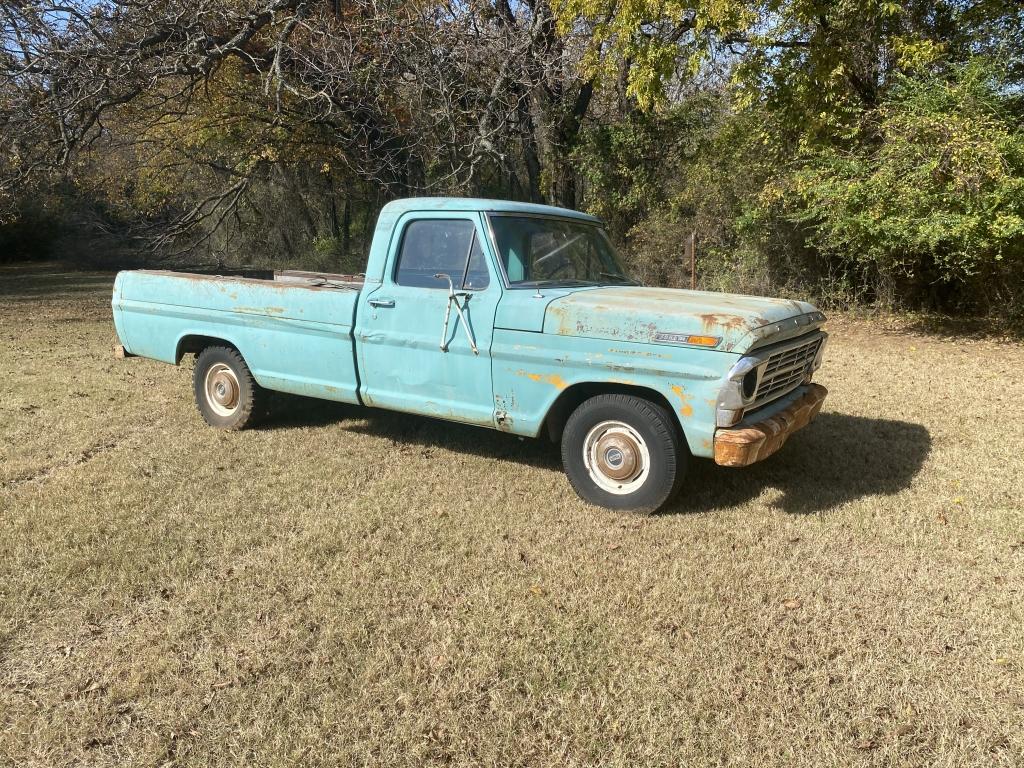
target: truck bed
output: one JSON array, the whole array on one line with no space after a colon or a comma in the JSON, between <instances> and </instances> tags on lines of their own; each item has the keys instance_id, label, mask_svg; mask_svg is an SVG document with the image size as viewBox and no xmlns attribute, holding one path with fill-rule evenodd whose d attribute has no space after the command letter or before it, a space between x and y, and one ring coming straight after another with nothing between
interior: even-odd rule
<instances>
[{"instance_id":1,"label":"truck bed","mask_svg":"<svg viewBox=\"0 0 1024 768\"><path fill-rule=\"evenodd\" d=\"M119 273L115 282L112 307L118 334L127 352L176 364L198 344L214 338L240 350L258 383L265 388L345 402L358 402L358 381L352 337L357 299L363 284L362 276L288 270L257 276L221 276L158 270L138 270Z\"/></svg>"},{"instance_id":2,"label":"truck bed","mask_svg":"<svg viewBox=\"0 0 1024 768\"><path fill-rule=\"evenodd\" d=\"M293 270L273 271L273 280L285 282L296 282L313 286L341 287L359 290L364 285L364 275L356 275Z\"/></svg>"},{"instance_id":3,"label":"truck bed","mask_svg":"<svg viewBox=\"0 0 1024 768\"><path fill-rule=\"evenodd\" d=\"M139 274L174 276L192 279L227 281L247 280L294 283L299 286L312 287L332 287L359 290L364 284L364 275L359 275L297 270L241 270L236 274L215 274L190 272L175 270L143 270L133 271Z\"/></svg>"}]
</instances>

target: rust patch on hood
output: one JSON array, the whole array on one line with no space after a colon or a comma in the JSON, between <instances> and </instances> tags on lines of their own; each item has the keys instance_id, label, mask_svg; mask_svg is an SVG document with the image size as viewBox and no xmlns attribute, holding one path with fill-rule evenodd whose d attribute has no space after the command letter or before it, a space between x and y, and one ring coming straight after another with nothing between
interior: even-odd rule
<instances>
[{"instance_id":1,"label":"rust patch on hood","mask_svg":"<svg viewBox=\"0 0 1024 768\"><path fill-rule=\"evenodd\" d=\"M737 315L717 313L707 313L699 315L702 325L705 331L709 331L718 328L729 330L748 330L749 326L743 317Z\"/></svg>"}]
</instances>

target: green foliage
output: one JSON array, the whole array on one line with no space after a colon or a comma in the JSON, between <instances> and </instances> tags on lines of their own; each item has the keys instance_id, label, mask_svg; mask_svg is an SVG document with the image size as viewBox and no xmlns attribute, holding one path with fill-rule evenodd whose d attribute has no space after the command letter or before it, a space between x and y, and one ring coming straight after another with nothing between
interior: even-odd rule
<instances>
[{"instance_id":1,"label":"green foliage","mask_svg":"<svg viewBox=\"0 0 1024 768\"><path fill-rule=\"evenodd\" d=\"M607 221L611 230L623 239L637 222L665 202L666 196L666 180L680 174L696 157L719 120L721 100L716 94L702 94L658 113L634 112L621 121L595 125L586 131L574 155L577 170L586 183L589 210Z\"/></svg>"},{"instance_id":2,"label":"green foliage","mask_svg":"<svg viewBox=\"0 0 1024 768\"><path fill-rule=\"evenodd\" d=\"M813 294L829 303L871 301L944 310L1024 314L1022 111L1024 6L999 0L970 4L916 0L838 0L824 5L816 0L751 3L729 0L679 2L564 0L556 5L565 30L584 21L593 25L594 47L585 64L607 84L627 71L628 94L642 113L594 130L579 164L588 178L587 203L619 232L635 271L656 282L679 284L689 280L681 261L683 237L698 232L699 276L703 287L759 292ZM684 76L703 83L716 70L728 76L724 86L714 86L722 107L701 131L677 118L681 103L669 93Z\"/></svg>"},{"instance_id":3,"label":"green foliage","mask_svg":"<svg viewBox=\"0 0 1024 768\"><path fill-rule=\"evenodd\" d=\"M761 109L732 110L725 93L699 93L670 108L649 113L634 113L627 121L591 129L577 155L578 166L587 179L587 209L603 218L624 249L632 273L647 283L682 287L690 283L689 266L684 260L683 243L692 231L697 236L699 285L703 288L758 293L784 292L797 274L806 272L792 260L796 228L784 221L781 226L761 226L756 213L757 193L776 170L785 156L780 145L773 141L770 117Z\"/></svg>"},{"instance_id":4,"label":"green foliage","mask_svg":"<svg viewBox=\"0 0 1024 768\"><path fill-rule=\"evenodd\" d=\"M753 111L731 112L721 100L688 161L673 172L662 176L658 184L662 196L661 203L631 228L629 242L632 258L645 265L645 278L660 284L689 285L689 266L682 263L682 241L691 232L696 234L699 284L702 288L768 294L773 287L761 250L752 244L752 239L743 237L740 221L752 190L759 189L772 166L771 154L759 139L759 124L762 117Z\"/></svg>"},{"instance_id":5,"label":"green foliage","mask_svg":"<svg viewBox=\"0 0 1024 768\"><path fill-rule=\"evenodd\" d=\"M209 35L249 18L236 3L206 3L221 16L140 58L135 43L119 49L117 33L98 41L87 26L69 25L38 71L61 70L62 92L99 93L102 119L91 125L85 106L67 107L60 121L34 105L57 105L44 79L7 77L0 90L0 254L46 254L52 232L88 245L87 227L125 245L82 250L115 255L155 242L144 255L206 263L360 270L377 211L388 198L419 194L461 194L577 204L604 218L636 275L650 284L686 285L691 281L682 243L696 232L700 287L816 298L828 306L865 302L1024 318L1024 6L1017 0L543 0L534 3L391 1L372 4L346 3L280 13L236 55L183 65ZM117 32L175 26L177 16L162 6L133 6L130 14L75 0ZM50 162L76 124L92 131L58 167ZM47 24L39 14L16 16L32 30ZM21 61L0 57L0 70L22 72ZM38 184L29 178L52 165L54 173ZM99 53L117 63L92 68ZM72 48L84 64L67 65ZM287 51L277 45L289 29Z\"/></svg>"},{"instance_id":6,"label":"green foliage","mask_svg":"<svg viewBox=\"0 0 1024 768\"><path fill-rule=\"evenodd\" d=\"M982 308L1009 303L1024 313L1021 272L1024 267L1024 132L1012 109L1015 103L992 66L977 62L954 70L949 77L901 78L876 113L878 140L851 151L828 148L804 153L794 173L776 178L760 194L765 210L777 210L806 233L807 243L826 258L862 265L904 284L946 309ZM959 286L952 300L928 287Z\"/></svg>"},{"instance_id":7,"label":"green foliage","mask_svg":"<svg viewBox=\"0 0 1024 768\"><path fill-rule=\"evenodd\" d=\"M350 248L346 249L344 239L339 236L325 235L314 238L310 254L304 259L297 260L297 266L316 271L323 271L347 274L358 274L365 272L368 253L363 251L355 251ZM372 237L372 233L367 233L367 237Z\"/></svg>"}]
</instances>

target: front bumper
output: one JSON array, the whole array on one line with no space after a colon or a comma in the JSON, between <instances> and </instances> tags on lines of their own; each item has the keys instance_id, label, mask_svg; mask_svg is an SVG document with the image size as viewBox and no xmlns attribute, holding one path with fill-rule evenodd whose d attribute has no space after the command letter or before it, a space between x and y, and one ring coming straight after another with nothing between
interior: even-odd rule
<instances>
[{"instance_id":1,"label":"front bumper","mask_svg":"<svg viewBox=\"0 0 1024 768\"><path fill-rule=\"evenodd\" d=\"M820 385L811 383L797 399L780 411L754 423L716 430L714 440L714 454L716 463L723 466L736 467L747 466L768 457L780 449L790 435L810 423L818 415L828 390Z\"/></svg>"}]
</instances>

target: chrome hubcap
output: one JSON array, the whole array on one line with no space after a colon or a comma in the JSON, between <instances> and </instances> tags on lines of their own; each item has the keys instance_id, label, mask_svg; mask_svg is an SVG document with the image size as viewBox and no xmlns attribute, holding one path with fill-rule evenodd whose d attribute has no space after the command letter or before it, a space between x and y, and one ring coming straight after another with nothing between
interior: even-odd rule
<instances>
[{"instance_id":1,"label":"chrome hubcap","mask_svg":"<svg viewBox=\"0 0 1024 768\"><path fill-rule=\"evenodd\" d=\"M592 428L584 441L583 458L591 478L601 488L612 493L623 495L634 492L642 486L648 477L650 465L650 454L645 442L636 430L626 423L618 421L605 421Z\"/></svg>"},{"instance_id":2,"label":"chrome hubcap","mask_svg":"<svg viewBox=\"0 0 1024 768\"><path fill-rule=\"evenodd\" d=\"M238 408L240 396L240 386L236 375L230 367L222 363L217 363L208 370L205 379L205 390L208 403L216 414L222 416L230 416Z\"/></svg>"}]
</instances>

